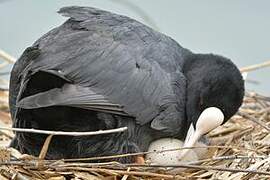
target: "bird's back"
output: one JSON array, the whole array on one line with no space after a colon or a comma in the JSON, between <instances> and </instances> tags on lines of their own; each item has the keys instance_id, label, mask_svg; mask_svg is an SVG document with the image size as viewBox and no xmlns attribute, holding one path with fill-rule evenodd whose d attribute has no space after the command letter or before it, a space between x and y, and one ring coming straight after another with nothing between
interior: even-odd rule
<instances>
[{"instance_id":1,"label":"bird's back","mask_svg":"<svg viewBox=\"0 0 270 180\"><path fill-rule=\"evenodd\" d=\"M22 80L21 91L27 86L28 78L32 76L37 72L43 71L51 73L71 83L84 87L92 87L98 93L108 97L111 102L118 104L123 105L127 113L135 117L143 124L150 121L158 114L159 106L172 102L184 103L184 97L183 90L174 89L185 85L182 82L184 77L182 73L182 65L186 56L191 53L183 48L170 38L130 18L93 8L79 7L67 7L62 9L58 12L69 17L69 20L59 27L54 29L35 42L33 46L38 48L41 54L33 59L27 59L28 62L26 67L21 69L22 71L18 73ZM179 93L179 99L175 100L175 93ZM21 92L22 98L26 95Z\"/></svg>"}]
</instances>

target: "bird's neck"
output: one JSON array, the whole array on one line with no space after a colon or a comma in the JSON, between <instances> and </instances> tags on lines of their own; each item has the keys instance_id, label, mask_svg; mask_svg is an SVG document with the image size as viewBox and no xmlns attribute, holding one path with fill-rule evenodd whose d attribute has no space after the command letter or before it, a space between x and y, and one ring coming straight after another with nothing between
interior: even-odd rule
<instances>
[{"instance_id":1,"label":"bird's neck","mask_svg":"<svg viewBox=\"0 0 270 180\"><path fill-rule=\"evenodd\" d=\"M202 54L190 54L185 60L183 66L183 72L187 80L188 84L188 85L194 82L197 83L201 80L202 80L204 73L205 75L204 71L208 68L208 63L206 63L207 59L202 58L205 56Z\"/></svg>"},{"instance_id":2,"label":"bird's neck","mask_svg":"<svg viewBox=\"0 0 270 180\"><path fill-rule=\"evenodd\" d=\"M186 94L186 108L187 124L190 125L193 121L194 125L195 125L200 113L200 109L198 109L200 104L201 95L202 91L205 87L204 80L206 72L207 68L206 64L203 63L206 62L200 58L204 55L201 55L194 54L190 56L185 60L183 68L183 72L186 78L187 85Z\"/></svg>"}]
</instances>

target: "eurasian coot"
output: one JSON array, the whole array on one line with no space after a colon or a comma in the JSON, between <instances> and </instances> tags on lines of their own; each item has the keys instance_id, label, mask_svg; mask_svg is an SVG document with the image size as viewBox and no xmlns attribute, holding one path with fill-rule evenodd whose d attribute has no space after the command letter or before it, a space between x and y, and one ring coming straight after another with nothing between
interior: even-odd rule
<instances>
[{"instance_id":1,"label":"eurasian coot","mask_svg":"<svg viewBox=\"0 0 270 180\"><path fill-rule=\"evenodd\" d=\"M46 158L51 159L87 157L146 151L151 141L161 138L171 137L180 139L184 138L190 124L195 124L200 114L209 107L217 107L224 115L223 123L236 113L242 102L244 91L244 83L238 68L228 59L219 55L209 54L196 54L182 47L170 37L158 32L135 20L124 16L93 8L72 6L60 9L59 13L70 18L64 24L50 31L25 50L14 66L11 74L10 87L10 106L13 123L13 127L68 131L90 131L128 126L128 132L96 136L82 137L58 136L53 138ZM11 145L24 153L38 155L46 137L42 135L27 133L17 133ZM133 158L122 158L121 162L133 162Z\"/></svg>"}]
</instances>

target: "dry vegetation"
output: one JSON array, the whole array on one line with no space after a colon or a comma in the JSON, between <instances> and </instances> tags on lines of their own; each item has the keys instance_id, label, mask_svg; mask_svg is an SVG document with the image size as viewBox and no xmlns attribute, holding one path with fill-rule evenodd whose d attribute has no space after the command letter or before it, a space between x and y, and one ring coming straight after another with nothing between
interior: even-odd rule
<instances>
[{"instance_id":1,"label":"dry vegetation","mask_svg":"<svg viewBox=\"0 0 270 180\"><path fill-rule=\"evenodd\" d=\"M208 152L204 159L175 167L152 167L148 165L143 166L134 164L124 165L116 162L102 163L86 163L82 160L64 160L52 161L44 160L21 154L15 150L10 148L5 148L9 143L13 135L10 131L0 130L0 143L1 147L0 154L0 178L3 179L60 179L68 179L72 178L77 179L127 179L136 179L145 178L158 179L183 178L187 177L194 178L227 179L247 179L270 178L270 158L269 154L270 150L270 98L259 95L255 93L246 93L243 105L237 114L231 120L221 127L213 131L208 135L211 143L208 148ZM8 110L7 99L8 92L4 91L0 91L0 105L1 109L0 116L0 127L11 126L11 122ZM178 168L184 166L185 170L176 175L167 172L173 168ZM99 159L99 157L95 157L87 160Z\"/></svg>"}]
</instances>

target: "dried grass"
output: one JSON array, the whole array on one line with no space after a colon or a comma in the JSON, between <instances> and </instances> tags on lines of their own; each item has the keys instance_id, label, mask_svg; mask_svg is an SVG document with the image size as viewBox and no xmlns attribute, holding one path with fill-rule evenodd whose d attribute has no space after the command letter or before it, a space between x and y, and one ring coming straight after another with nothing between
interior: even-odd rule
<instances>
[{"instance_id":1,"label":"dried grass","mask_svg":"<svg viewBox=\"0 0 270 180\"><path fill-rule=\"evenodd\" d=\"M5 148L10 141L13 134L8 131L0 130L0 144L2 147L0 151L0 179L44 179L54 180L67 179L155 179L186 179L184 178L196 179L266 179L270 178L270 158L269 154L270 150L270 98L253 93L246 93L243 105L235 116L225 124L208 134L210 141L207 154L204 158L195 162L191 162L177 166L156 166L132 164L121 164L117 162L95 163L84 162L84 160L91 160L109 158L115 157L93 157L85 159L61 160L56 161L39 159L31 156L21 154L16 150L9 148ZM6 101L3 100L1 106L2 110L0 114L0 126L11 126L10 118L6 110L8 107ZM176 174L170 174L169 170L180 167L186 169ZM1 93L0 99L7 98L6 93ZM138 154L127 154L119 156L129 156ZM200 149L205 147L196 147Z\"/></svg>"}]
</instances>

